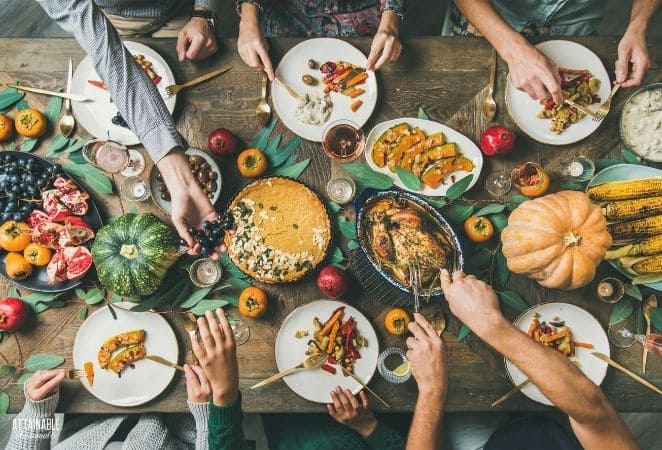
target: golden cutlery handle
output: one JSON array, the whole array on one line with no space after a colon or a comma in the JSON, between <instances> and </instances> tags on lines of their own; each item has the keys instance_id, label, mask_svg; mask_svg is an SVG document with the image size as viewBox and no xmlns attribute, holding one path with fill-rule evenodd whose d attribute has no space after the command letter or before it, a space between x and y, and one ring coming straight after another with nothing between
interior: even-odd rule
<instances>
[{"instance_id":1,"label":"golden cutlery handle","mask_svg":"<svg viewBox=\"0 0 662 450\"><path fill-rule=\"evenodd\" d=\"M38 88L29 87L11 84L7 84L7 86L15 89L24 91L29 92L54 96L75 101L82 102L89 100L88 98L82 95L74 94L70 94L51 91Z\"/></svg>"},{"instance_id":2,"label":"golden cutlery handle","mask_svg":"<svg viewBox=\"0 0 662 450\"><path fill-rule=\"evenodd\" d=\"M531 383L531 380L527 378L527 379L522 382L509 391L494 402L491 405L491 407L494 407L498 405L506 400L510 398L514 395L519 392L526 386L530 383Z\"/></svg>"},{"instance_id":3,"label":"golden cutlery handle","mask_svg":"<svg viewBox=\"0 0 662 450\"><path fill-rule=\"evenodd\" d=\"M604 361L609 365L627 375L644 386L650 389L656 393L662 396L662 391L654 385L633 372L626 368L621 365L610 358L603 354L598 352L592 352L593 355L600 359Z\"/></svg>"},{"instance_id":4,"label":"golden cutlery handle","mask_svg":"<svg viewBox=\"0 0 662 450\"><path fill-rule=\"evenodd\" d=\"M297 100L300 101L304 98L287 84L280 79L280 78L276 77L275 79L288 93L290 95Z\"/></svg>"},{"instance_id":5,"label":"golden cutlery handle","mask_svg":"<svg viewBox=\"0 0 662 450\"><path fill-rule=\"evenodd\" d=\"M492 94L494 90L495 84L496 71L497 59L497 53L494 49L493 51L494 57L491 66L490 79L489 84L490 94Z\"/></svg>"},{"instance_id":6,"label":"golden cutlery handle","mask_svg":"<svg viewBox=\"0 0 662 450\"><path fill-rule=\"evenodd\" d=\"M592 117L596 117L596 113L585 107L574 102L574 101L567 99L562 100L567 104L579 110Z\"/></svg>"},{"instance_id":7,"label":"golden cutlery handle","mask_svg":"<svg viewBox=\"0 0 662 450\"><path fill-rule=\"evenodd\" d=\"M370 388L356 375L341 365L339 365L343 372L349 375L367 391L371 394L387 408L390 408L390 405L375 392Z\"/></svg>"},{"instance_id":8,"label":"golden cutlery handle","mask_svg":"<svg viewBox=\"0 0 662 450\"><path fill-rule=\"evenodd\" d=\"M266 72L263 72L262 77L261 94L261 98L265 100L266 100L267 96L268 77Z\"/></svg>"},{"instance_id":9,"label":"golden cutlery handle","mask_svg":"<svg viewBox=\"0 0 662 450\"><path fill-rule=\"evenodd\" d=\"M209 73L189 81L180 85L180 88L186 88L191 87L208 80L212 78L230 70L234 67L231 66L226 66L215 70Z\"/></svg>"},{"instance_id":10,"label":"golden cutlery handle","mask_svg":"<svg viewBox=\"0 0 662 450\"><path fill-rule=\"evenodd\" d=\"M280 379L301 369L301 367L294 367L278 373L258 383L251 387L251 389L255 389L272 383Z\"/></svg>"}]
</instances>

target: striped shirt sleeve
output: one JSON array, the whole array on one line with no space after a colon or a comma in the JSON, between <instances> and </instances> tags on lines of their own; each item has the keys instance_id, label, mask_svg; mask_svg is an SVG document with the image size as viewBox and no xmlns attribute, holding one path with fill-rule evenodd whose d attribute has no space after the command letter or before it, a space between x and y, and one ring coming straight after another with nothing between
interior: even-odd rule
<instances>
[{"instance_id":1,"label":"striped shirt sleeve","mask_svg":"<svg viewBox=\"0 0 662 450\"><path fill-rule=\"evenodd\" d=\"M147 74L135 61L123 44L117 32L92 0L38 0L43 9L61 28L73 34L79 44L91 59L97 72L108 88L109 92L119 111L131 130L136 134L156 164L164 156L173 148L184 147L184 143L161 96Z\"/></svg>"}]
</instances>

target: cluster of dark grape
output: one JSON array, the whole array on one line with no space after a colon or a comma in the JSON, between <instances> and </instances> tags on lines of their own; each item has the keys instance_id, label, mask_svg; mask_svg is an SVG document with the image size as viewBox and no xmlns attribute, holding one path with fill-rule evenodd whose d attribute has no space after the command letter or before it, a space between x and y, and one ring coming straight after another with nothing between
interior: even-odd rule
<instances>
[{"instance_id":1,"label":"cluster of dark grape","mask_svg":"<svg viewBox=\"0 0 662 450\"><path fill-rule=\"evenodd\" d=\"M211 221L205 220L202 225L202 228L198 229L189 225L188 231L193 237L195 242L200 244L200 254L206 256L212 253L214 249L222 240L225 234L225 230L231 230L234 224L234 219L232 215L228 213L223 216L219 216L216 220ZM185 247L187 245L186 241L182 239L179 243Z\"/></svg>"},{"instance_id":2,"label":"cluster of dark grape","mask_svg":"<svg viewBox=\"0 0 662 450\"><path fill-rule=\"evenodd\" d=\"M111 122L115 125L120 126L128 129L128 125L125 120L120 114L118 111L116 115L112 117Z\"/></svg>"},{"instance_id":3,"label":"cluster of dark grape","mask_svg":"<svg viewBox=\"0 0 662 450\"><path fill-rule=\"evenodd\" d=\"M2 222L9 220L21 221L26 219L33 210L41 206L41 191L47 189L54 178L63 173L62 167L58 164L44 168L37 159L30 156L18 156L14 154L0 155L0 218Z\"/></svg>"}]
</instances>

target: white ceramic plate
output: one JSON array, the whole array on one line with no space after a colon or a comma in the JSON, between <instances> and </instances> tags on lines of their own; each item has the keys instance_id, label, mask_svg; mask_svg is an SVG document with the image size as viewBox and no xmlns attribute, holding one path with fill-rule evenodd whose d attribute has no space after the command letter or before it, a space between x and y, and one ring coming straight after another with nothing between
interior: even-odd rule
<instances>
[{"instance_id":1,"label":"white ceramic plate","mask_svg":"<svg viewBox=\"0 0 662 450\"><path fill-rule=\"evenodd\" d=\"M470 185L469 189L475 185L478 180L483 164L483 157L480 150L473 141L459 132L443 124L437 122L415 118L400 118L378 123L370 132L366 141L366 159L370 167L375 171L389 175L393 180L395 185L403 189L419 194L430 196L445 196L447 189L453 184L451 180L452 176L457 181L470 173L462 170L448 175L438 187L434 189L424 185L422 191L415 191L408 188L402 183L397 175L386 167L380 168L375 164L372 155L372 146L387 129L404 122L413 127L419 127L427 136L442 131L444 135L444 143L453 142L457 144L460 153L472 161L475 167L472 172L474 176Z\"/></svg>"},{"instance_id":2,"label":"white ceramic plate","mask_svg":"<svg viewBox=\"0 0 662 450\"><path fill-rule=\"evenodd\" d=\"M90 386L84 376L80 381L90 393L105 403L121 407L129 407L141 405L153 399L162 393L170 383L175 373L174 369L147 359L139 360L134 363L135 368L127 367L120 377L112 371L101 368L98 363L98 350L106 339L125 331L144 329L146 333L144 343L148 355L157 355L176 363L178 359L178 343L172 328L161 315L151 312L130 312L119 308L131 309L135 303L123 302L113 304L118 320L114 320L107 306L99 309L89 316L79 329L74 342L73 353L74 368L82 369L85 362L89 361L93 362L95 375L93 386Z\"/></svg>"},{"instance_id":3,"label":"white ceramic plate","mask_svg":"<svg viewBox=\"0 0 662 450\"><path fill-rule=\"evenodd\" d=\"M567 145L581 140L592 134L603 122L595 122L588 115L578 122L571 125L559 135L550 131L550 119L538 119L537 114L543 108L538 100L531 99L527 93L516 89L508 76L505 91L506 105L511 118L516 122L520 129L532 138L540 142L553 145ZM539 44L535 47L556 63L558 67L573 69L588 69L601 83L599 94L601 101L605 101L610 92L610 81L608 73L599 58L589 49L579 44L570 41L558 40L551 40ZM599 105L595 104L589 107L595 111Z\"/></svg>"},{"instance_id":4,"label":"white ceramic plate","mask_svg":"<svg viewBox=\"0 0 662 450\"><path fill-rule=\"evenodd\" d=\"M644 178L658 177L662 176L662 170L652 167L630 164L618 164L604 169L594 176L587 186L589 187L607 182L630 180ZM621 268L620 264L614 260L609 260L608 263L629 279L634 278L631 274ZM662 292L662 281L655 283L644 284L651 288Z\"/></svg>"},{"instance_id":5,"label":"white ceramic plate","mask_svg":"<svg viewBox=\"0 0 662 450\"><path fill-rule=\"evenodd\" d=\"M305 354L308 342L312 337L314 331L313 318L317 316L322 322L328 319L332 312L340 306L345 306L345 314L342 320L346 320L352 315L356 321L358 333L366 338L368 346L358 348L361 358L354 363L354 372L366 385L370 381L375 371L379 352L377 336L371 324L363 314L350 305L335 300L320 300L311 302L296 309L289 314L283 322L277 336L275 346L275 354L277 366L279 372L298 365L307 358ZM318 367L318 369L303 370L285 377L284 381L295 393L308 400L319 403L331 403L330 393L336 386L351 390L355 395L363 388L351 376L344 376L340 368L334 376ZM308 330L309 336L296 339L295 334L297 330Z\"/></svg>"},{"instance_id":6,"label":"white ceramic plate","mask_svg":"<svg viewBox=\"0 0 662 450\"><path fill-rule=\"evenodd\" d=\"M187 149L185 153L188 155L197 155L202 157L210 165L211 169L218 174L217 183L217 188L210 200L213 206L219 199L222 187L222 175L219 166L210 154L202 150L192 147ZM155 203L164 211L169 214L171 213L171 201L168 201L161 198L160 193L157 188L159 183L156 178L157 169L155 165L151 168L149 180L151 195Z\"/></svg>"},{"instance_id":7,"label":"white ceramic plate","mask_svg":"<svg viewBox=\"0 0 662 450\"><path fill-rule=\"evenodd\" d=\"M323 92L324 86L319 66L328 61L334 62L340 60L346 61L360 67L365 67L367 60L366 56L350 44L342 40L330 38L318 38L307 40L293 47L284 55L275 71L277 77L289 85L301 95L315 91ZM325 128L332 122L343 119L350 120L361 127L367 122L375 107L377 99L377 84L374 72L369 72L369 76L362 88L366 91L359 98L364 102L356 112L350 111L350 104L355 100L338 93L333 92L329 94L333 107L328 119L324 124L316 125L303 124L294 114L298 104L278 82L272 82L271 87L272 102L276 113L288 129L305 139L316 142L321 142ZM302 78L303 74L310 74L318 80L318 85L310 86L303 83ZM309 69L306 62L310 59L314 59L318 65L316 69Z\"/></svg>"},{"instance_id":8,"label":"white ceramic plate","mask_svg":"<svg viewBox=\"0 0 662 450\"><path fill-rule=\"evenodd\" d=\"M573 340L592 344L595 348L591 349L576 347L575 356L571 359L578 362L578 366L590 380L599 386L604 379L607 369L607 363L593 356L591 352L595 351L610 356L610 349L607 335L597 319L584 309L568 303L545 303L533 307L523 313L514 323L517 328L526 333L535 313L539 314L539 320L548 322L556 316L568 325L573 335ZM552 405L551 401L541 393L539 389L531 383L524 387L522 391L528 398L543 404ZM517 385L528 378L522 371L509 361L505 360L506 370L513 384ZM550 375L554 369L550 367Z\"/></svg>"},{"instance_id":9,"label":"white ceramic plate","mask_svg":"<svg viewBox=\"0 0 662 450\"><path fill-rule=\"evenodd\" d=\"M72 78L72 92L84 95L92 100L85 102L72 102L72 111L78 124L84 128L88 133L98 139L109 139L127 146L141 144L138 138L130 129L112 124L111 119L118 111L116 106L110 99L108 91L91 85L88 80L101 80L94 67L90 57L85 57L76 68ZM156 73L162 78L156 87L163 98L170 114L175 110L176 96L166 98L165 87L175 83L174 75L164 59L153 49L137 42L125 41L125 45L131 54L142 54L151 62Z\"/></svg>"}]
</instances>

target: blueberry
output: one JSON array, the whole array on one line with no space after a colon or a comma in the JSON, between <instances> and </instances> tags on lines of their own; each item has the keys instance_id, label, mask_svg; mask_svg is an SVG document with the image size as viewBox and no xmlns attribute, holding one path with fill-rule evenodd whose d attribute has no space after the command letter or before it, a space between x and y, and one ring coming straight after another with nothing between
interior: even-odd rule
<instances>
[{"instance_id":1,"label":"blueberry","mask_svg":"<svg viewBox=\"0 0 662 450\"><path fill-rule=\"evenodd\" d=\"M207 256L211 253L209 248L204 246L200 248L200 254L203 256Z\"/></svg>"},{"instance_id":2,"label":"blueberry","mask_svg":"<svg viewBox=\"0 0 662 450\"><path fill-rule=\"evenodd\" d=\"M4 222L11 219L12 215L11 213L7 212L3 212L1 215L2 221Z\"/></svg>"}]
</instances>

